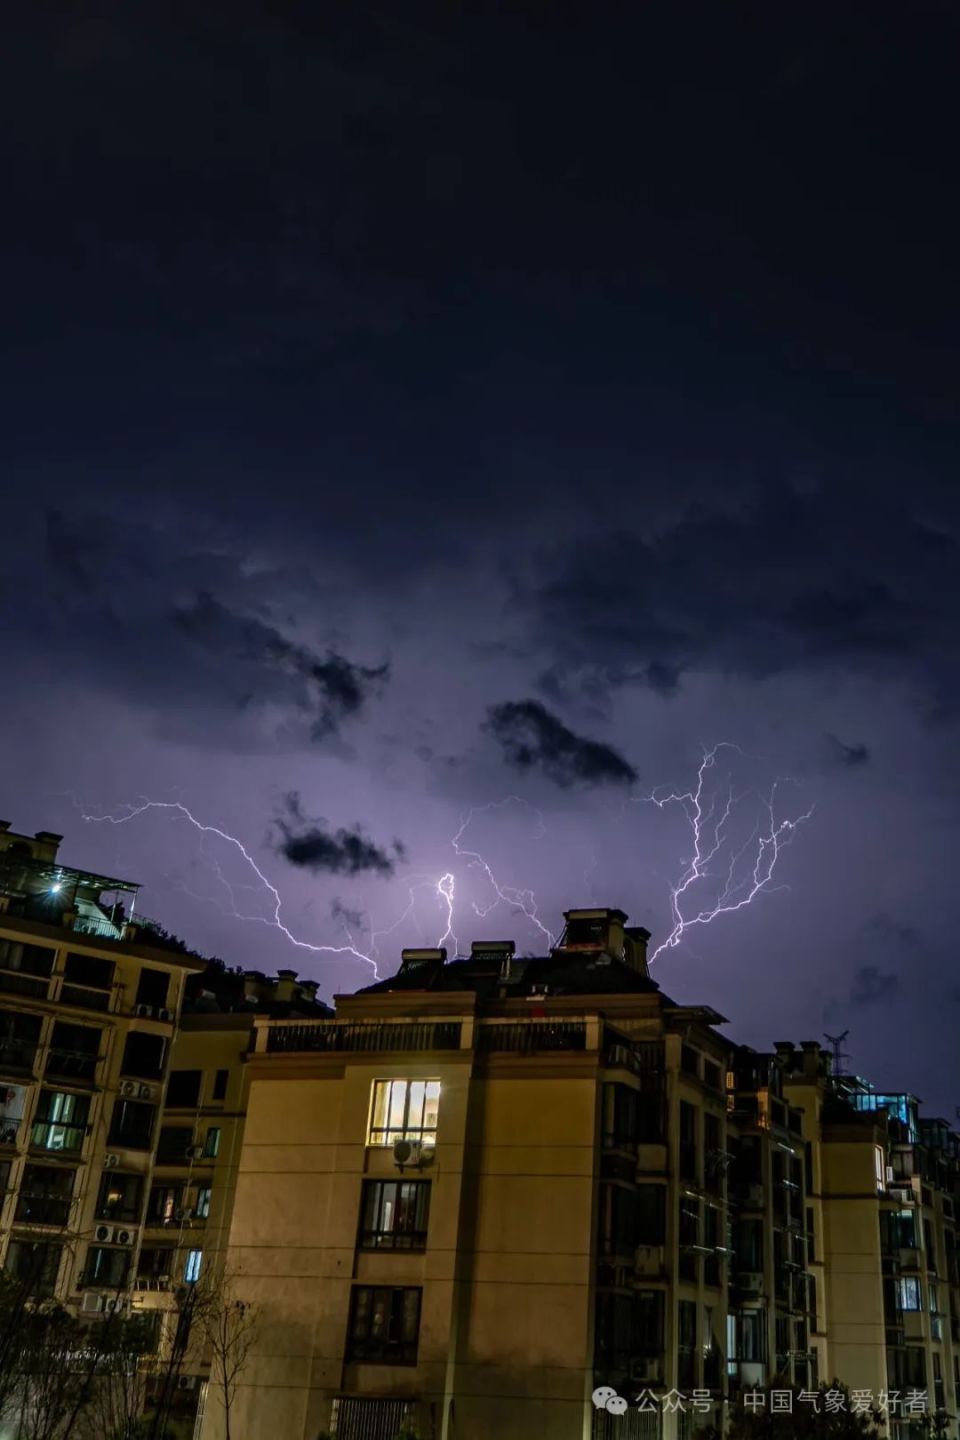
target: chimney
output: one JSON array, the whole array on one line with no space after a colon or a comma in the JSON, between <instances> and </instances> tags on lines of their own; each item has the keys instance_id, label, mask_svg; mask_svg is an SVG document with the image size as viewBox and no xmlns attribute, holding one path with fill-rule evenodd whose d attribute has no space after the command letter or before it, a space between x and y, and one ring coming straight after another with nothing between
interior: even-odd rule
<instances>
[{"instance_id":1,"label":"chimney","mask_svg":"<svg viewBox=\"0 0 960 1440\"><path fill-rule=\"evenodd\" d=\"M649 974L647 962L647 948L651 933L644 926L632 926L625 929L624 961L632 968L645 976Z\"/></svg>"},{"instance_id":2,"label":"chimney","mask_svg":"<svg viewBox=\"0 0 960 1440\"><path fill-rule=\"evenodd\" d=\"M279 1001L288 1002L293 1000L296 988L297 971L290 969L278 969L277 978L273 985L274 997Z\"/></svg>"}]
</instances>

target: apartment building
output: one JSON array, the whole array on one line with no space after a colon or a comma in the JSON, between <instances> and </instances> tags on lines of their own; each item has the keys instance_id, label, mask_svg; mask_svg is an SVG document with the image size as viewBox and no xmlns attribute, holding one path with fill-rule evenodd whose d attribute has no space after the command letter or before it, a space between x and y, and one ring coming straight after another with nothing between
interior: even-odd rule
<instances>
[{"instance_id":1,"label":"apartment building","mask_svg":"<svg viewBox=\"0 0 960 1440\"><path fill-rule=\"evenodd\" d=\"M60 836L47 832L22 836L0 821L0 1262L34 1300L55 1296L72 1311L93 1315L127 1303L141 1248L144 1203L152 1181L157 1124L186 980L203 962L151 943L151 930L133 920L137 885L63 864L59 857Z\"/></svg>"},{"instance_id":2,"label":"apartment building","mask_svg":"<svg viewBox=\"0 0 960 1440\"><path fill-rule=\"evenodd\" d=\"M266 1318L269 1343L253 1355L241 1385L242 1424L252 1438L277 1428L293 1437L331 1433L347 1440L412 1432L435 1437L639 1435L687 1430L690 1415L596 1413L590 1397L599 1383L631 1396L644 1388L700 1393L714 1423L730 1390L771 1375L776 1357L800 1381L810 1377L800 1118L786 1108L765 1129L745 1077L731 1116L726 1085L732 1045L717 1030L723 1019L709 1008L677 1005L651 980L645 964L646 930L627 926L622 910L567 911L563 940L550 956L518 960L510 943L475 944L469 958L448 961L443 950L406 950L397 976L337 1001L335 1020L258 1022L230 1242L232 1263ZM770 1236L777 1186L792 1198L783 1228L797 1237L789 1255ZM735 1242L749 1234L751 1276L730 1265ZM757 1231L736 1230L733 1196L743 1196L745 1227L753 1204ZM784 1295L775 1276L780 1265L792 1281ZM204 1440L219 1433L211 1414ZM761 1304L768 1292L782 1310Z\"/></svg>"}]
</instances>

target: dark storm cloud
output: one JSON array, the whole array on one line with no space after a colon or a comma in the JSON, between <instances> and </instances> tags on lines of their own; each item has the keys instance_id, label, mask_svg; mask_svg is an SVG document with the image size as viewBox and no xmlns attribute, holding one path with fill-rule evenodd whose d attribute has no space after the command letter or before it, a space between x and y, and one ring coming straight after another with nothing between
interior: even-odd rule
<instances>
[{"instance_id":1,"label":"dark storm cloud","mask_svg":"<svg viewBox=\"0 0 960 1440\"><path fill-rule=\"evenodd\" d=\"M394 874L396 864L404 859L404 850L400 841L394 841L391 851L379 846L367 837L359 827L330 830L324 820L308 818L303 812L299 796L292 792L286 796L284 811L274 819L278 837L276 848L292 865L312 871L351 876L368 873L388 877ZM347 911L343 909L340 919L346 918Z\"/></svg>"},{"instance_id":2,"label":"dark storm cloud","mask_svg":"<svg viewBox=\"0 0 960 1440\"><path fill-rule=\"evenodd\" d=\"M849 999L852 1006L870 1005L894 995L899 989L900 981L897 975L885 972L875 965L867 964L859 968L854 975Z\"/></svg>"},{"instance_id":3,"label":"dark storm cloud","mask_svg":"<svg viewBox=\"0 0 960 1440\"><path fill-rule=\"evenodd\" d=\"M870 748L863 742L857 742L853 744L847 744L834 735L827 733L824 738L831 759L834 763L847 768L858 768L867 764L871 758Z\"/></svg>"},{"instance_id":4,"label":"dark storm cloud","mask_svg":"<svg viewBox=\"0 0 960 1440\"><path fill-rule=\"evenodd\" d=\"M355 664L333 650L320 657L304 646L293 642L273 627L257 619L233 613L209 594L201 594L190 607L176 611L175 620L187 635L205 648L286 673L305 683L306 691L302 703L317 712L312 727L313 738L321 739L337 731L342 720L357 713L371 695L377 692L389 673L389 666L366 667Z\"/></svg>"},{"instance_id":5,"label":"dark storm cloud","mask_svg":"<svg viewBox=\"0 0 960 1440\"><path fill-rule=\"evenodd\" d=\"M606 783L630 785L637 779L637 773L625 758L612 746L577 735L537 700L500 703L490 708L484 728L497 740L508 763L519 770L539 769L560 787L567 787L579 783L590 785Z\"/></svg>"},{"instance_id":6,"label":"dark storm cloud","mask_svg":"<svg viewBox=\"0 0 960 1440\"><path fill-rule=\"evenodd\" d=\"M518 591L529 605L539 637L551 647L561 668L572 676L586 669L607 685L642 684L669 695L684 672L707 670L760 679L784 672L857 671L911 678L941 707L960 699L958 629L960 602L954 578L960 566L955 524L910 511L889 484L883 493L848 485L807 490L771 489L749 503L689 512L654 535L626 532L581 539L549 556L549 572L538 588Z\"/></svg>"}]
</instances>

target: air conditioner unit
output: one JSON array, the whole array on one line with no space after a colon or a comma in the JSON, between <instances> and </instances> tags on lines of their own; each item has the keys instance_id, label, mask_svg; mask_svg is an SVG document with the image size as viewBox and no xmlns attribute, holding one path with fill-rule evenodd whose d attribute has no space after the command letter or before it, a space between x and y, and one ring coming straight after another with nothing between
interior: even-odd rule
<instances>
[{"instance_id":1,"label":"air conditioner unit","mask_svg":"<svg viewBox=\"0 0 960 1440\"><path fill-rule=\"evenodd\" d=\"M762 1294L764 1289L764 1277L762 1272L741 1271L737 1278L737 1286L743 1293Z\"/></svg>"},{"instance_id":2,"label":"air conditioner unit","mask_svg":"<svg viewBox=\"0 0 960 1440\"><path fill-rule=\"evenodd\" d=\"M83 1294L80 1307L82 1314L94 1314L99 1313L103 1310L104 1302L104 1296L92 1291L88 1291Z\"/></svg>"},{"instance_id":3,"label":"air conditioner unit","mask_svg":"<svg viewBox=\"0 0 960 1440\"><path fill-rule=\"evenodd\" d=\"M120 1083L119 1090L121 1097L126 1098L134 1098L138 1097L140 1090L140 1086L138 1082L127 1080Z\"/></svg>"},{"instance_id":4,"label":"air conditioner unit","mask_svg":"<svg viewBox=\"0 0 960 1440\"><path fill-rule=\"evenodd\" d=\"M173 1214L173 1219L178 1223L182 1223L190 1220L193 1215L193 1211L188 1208L182 1207L175 1210Z\"/></svg>"},{"instance_id":5,"label":"air conditioner unit","mask_svg":"<svg viewBox=\"0 0 960 1440\"><path fill-rule=\"evenodd\" d=\"M191 1145L186 1147L185 1154L187 1159L195 1160L203 1158L204 1154L204 1149L202 1145Z\"/></svg>"},{"instance_id":6,"label":"air conditioner unit","mask_svg":"<svg viewBox=\"0 0 960 1440\"><path fill-rule=\"evenodd\" d=\"M127 1307L128 1303L126 1297L104 1297L103 1309L105 1313L122 1313Z\"/></svg>"},{"instance_id":7,"label":"air conditioner unit","mask_svg":"<svg viewBox=\"0 0 960 1440\"><path fill-rule=\"evenodd\" d=\"M630 1370L630 1377L633 1382L644 1385L658 1382L660 1378L661 1365L659 1359L655 1357L646 1357L631 1361Z\"/></svg>"},{"instance_id":8,"label":"air conditioner unit","mask_svg":"<svg viewBox=\"0 0 960 1440\"><path fill-rule=\"evenodd\" d=\"M180 1375L177 1381L177 1389L184 1391L191 1391L197 1389L199 1382L199 1377L190 1375Z\"/></svg>"},{"instance_id":9,"label":"air conditioner unit","mask_svg":"<svg viewBox=\"0 0 960 1440\"><path fill-rule=\"evenodd\" d=\"M98 1244L109 1244L113 1242L115 1233L114 1227L109 1225L96 1225L94 1232L94 1238Z\"/></svg>"},{"instance_id":10,"label":"air conditioner unit","mask_svg":"<svg viewBox=\"0 0 960 1440\"><path fill-rule=\"evenodd\" d=\"M393 1146L393 1158L395 1163L401 1170L409 1166L421 1168L432 1155L432 1148L425 1146L422 1141L412 1141L404 1139L398 1139Z\"/></svg>"},{"instance_id":11,"label":"air conditioner unit","mask_svg":"<svg viewBox=\"0 0 960 1440\"><path fill-rule=\"evenodd\" d=\"M120 1162L120 1158L117 1154L109 1153L104 1156L103 1165L105 1169L117 1167Z\"/></svg>"},{"instance_id":12,"label":"air conditioner unit","mask_svg":"<svg viewBox=\"0 0 960 1440\"><path fill-rule=\"evenodd\" d=\"M135 1013L138 1018L153 1018L154 1014L154 1006L140 1003L135 1006Z\"/></svg>"},{"instance_id":13,"label":"air conditioner unit","mask_svg":"<svg viewBox=\"0 0 960 1440\"><path fill-rule=\"evenodd\" d=\"M167 1008L160 1008L157 1012L157 1018L161 1021L167 1023L172 1023L174 1019L174 1012Z\"/></svg>"},{"instance_id":14,"label":"air conditioner unit","mask_svg":"<svg viewBox=\"0 0 960 1440\"><path fill-rule=\"evenodd\" d=\"M148 1100L153 1098L153 1088L148 1085L142 1084L137 1087L137 1094L140 1099Z\"/></svg>"},{"instance_id":15,"label":"air conditioner unit","mask_svg":"<svg viewBox=\"0 0 960 1440\"><path fill-rule=\"evenodd\" d=\"M136 1231L124 1228L117 1228L114 1233L114 1243L123 1246L131 1246L135 1244L136 1238Z\"/></svg>"}]
</instances>

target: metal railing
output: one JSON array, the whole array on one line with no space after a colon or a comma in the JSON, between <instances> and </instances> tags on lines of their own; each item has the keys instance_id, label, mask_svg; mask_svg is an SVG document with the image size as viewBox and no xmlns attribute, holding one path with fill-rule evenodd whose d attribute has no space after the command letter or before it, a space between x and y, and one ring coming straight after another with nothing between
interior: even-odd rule
<instances>
[{"instance_id":1,"label":"metal railing","mask_svg":"<svg viewBox=\"0 0 960 1440\"><path fill-rule=\"evenodd\" d=\"M267 1029L266 1050L273 1053L417 1052L460 1049L461 1041L461 1022L431 1022L342 1023L334 1021L311 1022L274 1025Z\"/></svg>"},{"instance_id":2,"label":"metal railing","mask_svg":"<svg viewBox=\"0 0 960 1440\"><path fill-rule=\"evenodd\" d=\"M522 1021L518 1022L482 1022L477 1031L477 1048L481 1053L502 1052L528 1054L533 1053L586 1050L586 1024L582 1021Z\"/></svg>"}]
</instances>

